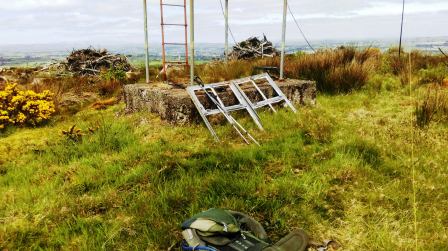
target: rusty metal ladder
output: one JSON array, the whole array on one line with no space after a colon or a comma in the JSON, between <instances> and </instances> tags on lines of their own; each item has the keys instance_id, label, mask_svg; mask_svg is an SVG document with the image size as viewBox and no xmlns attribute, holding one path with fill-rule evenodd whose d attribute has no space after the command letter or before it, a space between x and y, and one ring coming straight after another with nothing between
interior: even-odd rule
<instances>
[{"instance_id":1,"label":"rusty metal ladder","mask_svg":"<svg viewBox=\"0 0 448 251\"><path fill-rule=\"evenodd\" d=\"M166 72L168 67L172 65L184 65L187 67L189 66L188 57L188 44L187 39L188 41L187 19L186 0L182 0L182 4L164 3L167 1L165 0L160 0L161 25L162 39L162 64L163 68L161 73L164 78L166 77ZM166 7L183 8L184 16L183 23L165 23L164 14L164 8ZM167 42L165 35L165 26L178 27L183 27L184 33L184 42ZM185 56L184 60L171 61L167 60L166 46L184 46L185 50Z\"/></svg>"}]
</instances>

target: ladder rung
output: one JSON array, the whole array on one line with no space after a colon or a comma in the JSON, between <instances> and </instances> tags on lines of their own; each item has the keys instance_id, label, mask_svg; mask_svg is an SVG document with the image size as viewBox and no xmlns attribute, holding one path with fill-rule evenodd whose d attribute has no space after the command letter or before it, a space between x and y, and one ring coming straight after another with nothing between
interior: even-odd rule
<instances>
[{"instance_id":1,"label":"ladder rung","mask_svg":"<svg viewBox=\"0 0 448 251\"><path fill-rule=\"evenodd\" d=\"M166 45L186 45L186 43L178 43L168 42L163 43Z\"/></svg>"},{"instance_id":2,"label":"ladder rung","mask_svg":"<svg viewBox=\"0 0 448 251\"><path fill-rule=\"evenodd\" d=\"M162 25L173 26L188 26L185 24L181 24L167 23L162 23Z\"/></svg>"},{"instance_id":3,"label":"ladder rung","mask_svg":"<svg viewBox=\"0 0 448 251\"><path fill-rule=\"evenodd\" d=\"M164 63L173 64L186 64L186 62L184 61L167 61Z\"/></svg>"},{"instance_id":4,"label":"ladder rung","mask_svg":"<svg viewBox=\"0 0 448 251\"><path fill-rule=\"evenodd\" d=\"M180 7L185 7L185 5L175 4L161 4L164 6Z\"/></svg>"}]
</instances>

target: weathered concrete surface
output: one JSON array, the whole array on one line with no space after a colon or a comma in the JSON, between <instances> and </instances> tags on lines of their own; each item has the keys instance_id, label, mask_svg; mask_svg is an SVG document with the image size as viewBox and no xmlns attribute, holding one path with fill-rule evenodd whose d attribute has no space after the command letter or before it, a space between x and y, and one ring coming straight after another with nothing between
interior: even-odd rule
<instances>
[{"instance_id":1,"label":"weathered concrete surface","mask_svg":"<svg viewBox=\"0 0 448 251\"><path fill-rule=\"evenodd\" d=\"M126 105L126 111L129 113L141 111L146 111L159 114L161 118L175 124L185 124L201 120L194 105L185 89L175 88L167 84L161 83L156 84L140 84L126 85L124 89L124 98ZM312 81L308 81L289 79L281 82L276 81L278 85L285 94L296 106L303 105L315 105L316 99L316 84ZM235 100L230 90L224 90L219 94L223 102L227 104L234 104ZM251 100L258 100L255 89L250 87L246 88L242 88L248 95ZM266 93L268 97L272 97L272 92L267 85L260 85L260 88ZM207 102L204 96L199 96L200 102Z\"/></svg>"}]
</instances>

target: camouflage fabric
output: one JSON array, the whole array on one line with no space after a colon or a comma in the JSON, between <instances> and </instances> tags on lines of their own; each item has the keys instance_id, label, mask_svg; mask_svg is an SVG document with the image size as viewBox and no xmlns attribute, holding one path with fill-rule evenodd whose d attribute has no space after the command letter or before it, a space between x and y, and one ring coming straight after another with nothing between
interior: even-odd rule
<instances>
[{"instance_id":1,"label":"camouflage fabric","mask_svg":"<svg viewBox=\"0 0 448 251\"><path fill-rule=\"evenodd\" d=\"M235 218L231 214L224 210L220 209L213 208L203 212L195 215L191 218L182 224L182 229L186 229L190 228L193 229L198 230L198 234L205 236L210 236L214 235L218 233L224 234L229 233L236 233L240 232L239 224Z\"/></svg>"},{"instance_id":2,"label":"camouflage fabric","mask_svg":"<svg viewBox=\"0 0 448 251\"><path fill-rule=\"evenodd\" d=\"M291 233L283 238L274 245L270 245L267 240L267 235L264 229L260 223L243 213L214 208L198 214L197 214L182 224L183 234L185 240L190 247L202 246L211 247L219 251L305 251L308 244L308 237L306 233L300 230Z\"/></svg>"}]
</instances>

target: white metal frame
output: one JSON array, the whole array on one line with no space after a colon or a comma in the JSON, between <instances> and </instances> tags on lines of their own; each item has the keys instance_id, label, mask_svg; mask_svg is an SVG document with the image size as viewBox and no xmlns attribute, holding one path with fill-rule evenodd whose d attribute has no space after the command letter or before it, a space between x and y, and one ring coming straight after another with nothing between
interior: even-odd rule
<instances>
[{"instance_id":1,"label":"white metal frame","mask_svg":"<svg viewBox=\"0 0 448 251\"><path fill-rule=\"evenodd\" d=\"M234 93L239 93L239 95L243 96L246 101L252 108L254 110L267 106L269 106L272 111L277 112L273 105L278 103L283 102L295 113L297 112L296 108L292 104L274 81L266 72L262 74L258 75L236 80L232 81L230 86ZM240 86L247 83L251 83L255 88L262 98L262 101L251 101ZM261 79L265 80L265 81L274 91L276 95L268 99L265 94L259 87L256 82L256 81Z\"/></svg>"},{"instance_id":2,"label":"white metal frame","mask_svg":"<svg viewBox=\"0 0 448 251\"><path fill-rule=\"evenodd\" d=\"M201 117L209 130L216 141L220 141L210 122L208 116L219 114L224 115L228 121L230 123L235 127L239 127L244 132L252 138L245 130L230 114L230 112L245 110L248 112L260 130L264 130L260 118L255 110L267 106L269 106L275 113L276 111L273 105L283 102L295 113L297 112L295 108L278 86L267 73L231 81L204 85L196 85L187 87L187 91L191 98ZM231 106L226 106L219 96L217 89L222 89L223 88L227 91L229 87L239 103ZM240 86L247 83L251 83L262 97L263 101L251 101ZM265 93L260 88L256 82L257 81L262 79L273 89L276 95L270 98L266 97ZM207 97L208 96L215 103L215 107L208 109L203 105L198 97L198 92L202 92ZM238 133L248 144L248 141L237 128Z\"/></svg>"},{"instance_id":3,"label":"white metal frame","mask_svg":"<svg viewBox=\"0 0 448 251\"><path fill-rule=\"evenodd\" d=\"M261 121L256 112L243 96L238 92L233 92L236 98L239 103L231 106L226 106L223 101L219 97L219 95L216 89L224 88L226 89L230 87L228 82L222 82L220 83L209 84L204 86L196 85L187 87L187 91L199 113L203 120L215 139L219 140L217 135L210 123L208 119L208 116L219 114L222 114L222 110L228 113L241 110L246 110L252 118L257 126L263 131ZM217 97L217 101L221 106L212 109L208 109L202 104L197 95L198 92L203 92L206 91L210 91Z\"/></svg>"}]
</instances>

